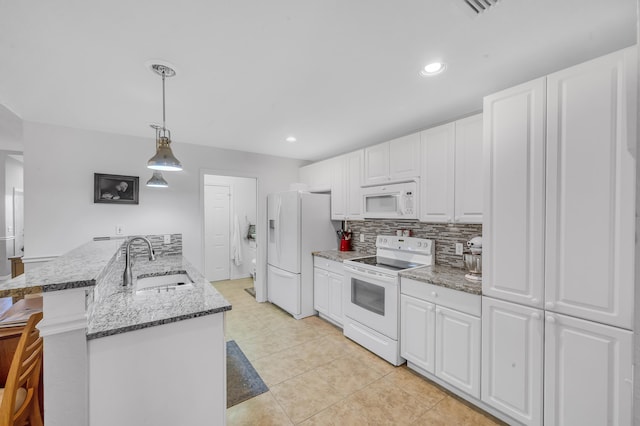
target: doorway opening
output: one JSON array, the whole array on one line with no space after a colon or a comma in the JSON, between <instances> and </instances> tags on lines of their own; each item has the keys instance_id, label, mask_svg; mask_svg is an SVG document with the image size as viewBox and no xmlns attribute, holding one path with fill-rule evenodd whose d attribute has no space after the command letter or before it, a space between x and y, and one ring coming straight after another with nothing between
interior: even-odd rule
<instances>
[{"instance_id":1,"label":"doorway opening","mask_svg":"<svg viewBox=\"0 0 640 426\"><path fill-rule=\"evenodd\" d=\"M207 280L213 281L233 280L252 277L255 284L256 272L257 240L256 236L257 210L257 182L255 178L227 176L208 174L204 174L204 273Z\"/></svg>"}]
</instances>

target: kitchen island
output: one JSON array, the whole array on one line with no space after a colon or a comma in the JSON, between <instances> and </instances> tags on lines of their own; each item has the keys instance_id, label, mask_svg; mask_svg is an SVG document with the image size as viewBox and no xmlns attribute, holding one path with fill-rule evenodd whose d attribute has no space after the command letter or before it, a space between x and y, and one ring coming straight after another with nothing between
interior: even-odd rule
<instances>
[{"instance_id":1,"label":"kitchen island","mask_svg":"<svg viewBox=\"0 0 640 426\"><path fill-rule=\"evenodd\" d=\"M143 246L132 245L135 261L133 267L134 287L121 287L124 265L123 240L92 241L26 274L24 278L0 286L0 295L41 290L43 295L44 318L40 329L45 341L44 382L46 425L63 426L214 424L224 424L226 407L224 314L231 306L182 255L180 234L171 235L169 244L163 244L164 236L149 236L157 255L156 261L148 261ZM178 290L159 292L136 292L135 278L142 275L165 275L184 272L194 283Z\"/></svg>"}]
</instances>

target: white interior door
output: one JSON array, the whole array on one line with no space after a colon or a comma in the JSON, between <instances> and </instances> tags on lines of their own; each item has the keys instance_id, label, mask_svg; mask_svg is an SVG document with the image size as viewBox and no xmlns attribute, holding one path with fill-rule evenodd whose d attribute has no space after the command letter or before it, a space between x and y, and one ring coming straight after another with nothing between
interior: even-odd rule
<instances>
[{"instance_id":1,"label":"white interior door","mask_svg":"<svg viewBox=\"0 0 640 426\"><path fill-rule=\"evenodd\" d=\"M217 281L230 279L230 263L229 259L230 249L230 186L206 185L204 191L205 235L205 275L208 281Z\"/></svg>"},{"instance_id":2,"label":"white interior door","mask_svg":"<svg viewBox=\"0 0 640 426\"><path fill-rule=\"evenodd\" d=\"M24 256L24 194L22 190L14 188L13 193L13 205L14 233L15 237L14 246L14 256Z\"/></svg>"}]
</instances>

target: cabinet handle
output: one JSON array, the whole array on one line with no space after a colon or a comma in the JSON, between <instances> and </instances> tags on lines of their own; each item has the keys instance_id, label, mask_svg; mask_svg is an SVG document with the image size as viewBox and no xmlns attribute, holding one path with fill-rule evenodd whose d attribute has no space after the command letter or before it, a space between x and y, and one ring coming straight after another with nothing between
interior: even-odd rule
<instances>
[{"instance_id":1,"label":"cabinet handle","mask_svg":"<svg viewBox=\"0 0 640 426\"><path fill-rule=\"evenodd\" d=\"M435 297L439 297L438 296L437 292L433 291L431 294L433 298L434 297L435 299Z\"/></svg>"},{"instance_id":2,"label":"cabinet handle","mask_svg":"<svg viewBox=\"0 0 640 426\"><path fill-rule=\"evenodd\" d=\"M549 309L553 309L555 305L554 304L553 302L546 302L545 305L546 308Z\"/></svg>"},{"instance_id":3,"label":"cabinet handle","mask_svg":"<svg viewBox=\"0 0 640 426\"><path fill-rule=\"evenodd\" d=\"M535 312L531 314L531 318L535 320L539 320L541 317L539 313Z\"/></svg>"},{"instance_id":4,"label":"cabinet handle","mask_svg":"<svg viewBox=\"0 0 640 426\"><path fill-rule=\"evenodd\" d=\"M548 323L553 324L557 321L556 320L553 316L549 315L546 319Z\"/></svg>"}]
</instances>

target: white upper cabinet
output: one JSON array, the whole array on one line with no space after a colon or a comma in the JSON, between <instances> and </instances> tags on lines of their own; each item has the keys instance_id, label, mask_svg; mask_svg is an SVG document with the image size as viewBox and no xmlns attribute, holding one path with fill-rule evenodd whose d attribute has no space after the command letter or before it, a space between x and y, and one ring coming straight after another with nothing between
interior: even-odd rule
<instances>
[{"instance_id":1,"label":"white upper cabinet","mask_svg":"<svg viewBox=\"0 0 640 426\"><path fill-rule=\"evenodd\" d=\"M574 425L589 426L612 425L632 425L633 378L632 351L633 332L557 314L547 313L545 323L544 405L544 426Z\"/></svg>"},{"instance_id":2,"label":"white upper cabinet","mask_svg":"<svg viewBox=\"0 0 640 426\"><path fill-rule=\"evenodd\" d=\"M370 147L364 149L364 177L361 185L365 186L376 185L418 177L420 172L420 133L415 133L380 144Z\"/></svg>"},{"instance_id":3,"label":"white upper cabinet","mask_svg":"<svg viewBox=\"0 0 640 426\"><path fill-rule=\"evenodd\" d=\"M333 159L328 159L301 167L299 170L299 182L306 184L310 192L326 192L331 191L333 167L332 165Z\"/></svg>"},{"instance_id":4,"label":"white upper cabinet","mask_svg":"<svg viewBox=\"0 0 640 426\"><path fill-rule=\"evenodd\" d=\"M359 150L346 155L346 169L345 173L346 181L346 199L345 203L346 207L346 214L345 219L352 220L364 220L363 209L363 200L361 190L362 173L364 160L364 150Z\"/></svg>"},{"instance_id":5,"label":"white upper cabinet","mask_svg":"<svg viewBox=\"0 0 640 426\"><path fill-rule=\"evenodd\" d=\"M365 164L363 185L372 185L386 183L390 180L389 175L389 143L387 142L370 147L365 148Z\"/></svg>"},{"instance_id":6,"label":"white upper cabinet","mask_svg":"<svg viewBox=\"0 0 640 426\"><path fill-rule=\"evenodd\" d=\"M333 159L332 168L331 201L331 220L344 220L346 215L347 188L346 173L347 166L346 165L346 155L341 156Z\"/></svg>"},{"instance_id":7,"label":"white upper cabinet","mask_svg":"<svg viewBox=\"0 0 640 426\"><path fill-rule=\"evenodd\" d=\"M421 208L420 220L426 222L440 222L451 223L454 219L454 207L455 159L455 122L435 127L421 132L421 165L420 198Z\"/></svg>"},{"instance_id":8,"label":"white upper cabinet","mask_svg":"<svg viewBox=\"0 0 640 426\"><path fill-rule=\"evenodd\" d=\"M364 158L364 150L359 150L333 159L332 187L331 198L331 216L332 220L363 220L362 206L361 185L362 169Z\"/></svg>"},{"instance_id":9,"label":"white upper cabinet","mask_svg":"<svg viewBox=\"0 0 640 426\"><path fill-rule=\"evenodd\" d=\"M478 114L467 118L456 121L455 154L455 221L461 223L482 223L483 205L483 183L482 178L483 164L482 160L483 138L483 114Z\"/></svg>"},{"instance_id":10,"label":"white upper cabinet","mask_svg":"<svg viewBox=\"0 0 640 426\"><path fill-rule=\"evenodd\" d=\"M484 171L483 271L482 294L539 308L543 307L544 289L544 228L545 136L544 132L545 96L545 79L541 78L497 93L484 98L484 142L483 153Z\"/></svg>"},{"instance_id":11,"label":"white upper cabinet","mask_svg":"<svg viewBox=\"0 0 640 426\"><path fill-rule=\"evenodd\" d=\"M390 180L399 180L418 177L420 172L420 133L415 133L389 141L389 174Z\"/></svg>"},{"instance_id":12,"label":"white upper cabinet","mask_svg":"<svg viewBox=\"0 0 640 426\"><path fill-rule=\"evenodd\" d=\"M635 224L635 149L636 103L635 99L637 77L635 48L628 48L547 76L547 168L545 309L630 329L633 323L633 307Z\"/></svg>"},{"instance_id":13,"label":"white upper cabinet","mask_svg":"<svg viewBox=\"0 0 640 426\"><path fill-rule=\"evenodd\" d=\"M420 135L421 141L420 220L424 222L456 223L483 223L483 182L482 178L483 168L482 154L483 148L483 114L478 114L473 116L423 131Z\"/></svg>"}]
</instances>

